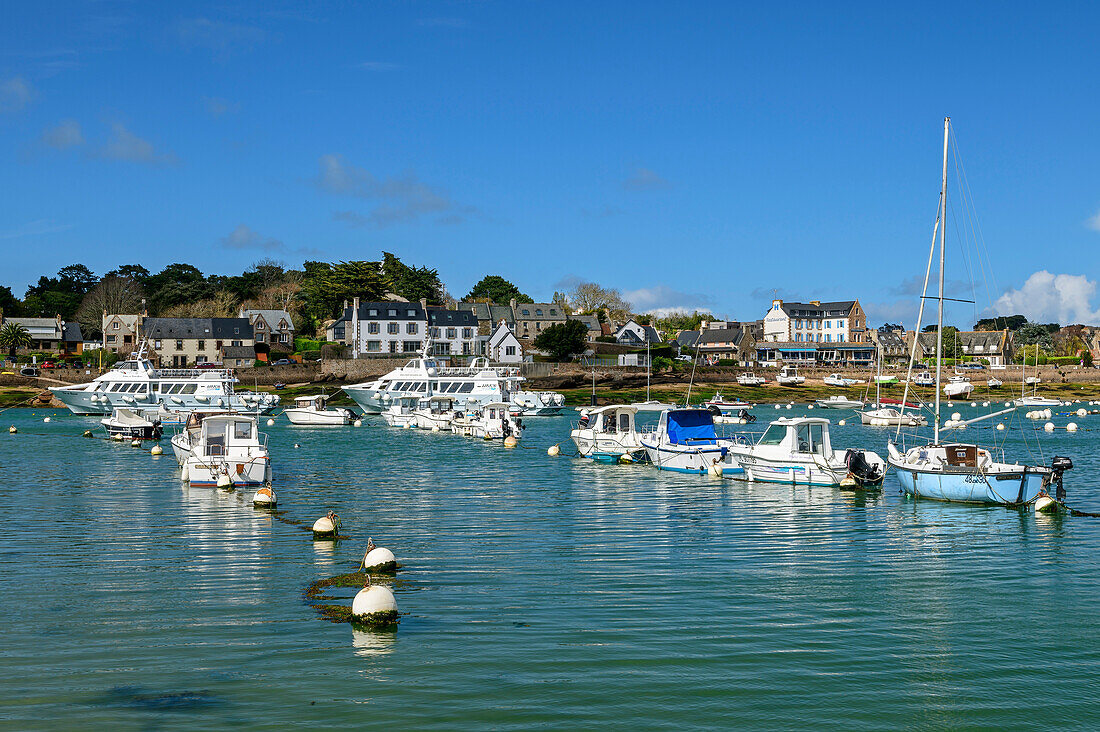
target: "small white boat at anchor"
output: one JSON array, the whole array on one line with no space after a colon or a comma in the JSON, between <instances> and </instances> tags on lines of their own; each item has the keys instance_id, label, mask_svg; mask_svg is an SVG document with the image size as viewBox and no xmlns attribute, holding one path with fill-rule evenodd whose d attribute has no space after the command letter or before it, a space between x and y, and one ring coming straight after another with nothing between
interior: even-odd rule
<instances>
[{"instance_id":1,"label":"small white boat at anchor","mask_svg":"<svg viewBox=\"0 0 1100 732\"><path fill-rule=\"evenodd\" d=\"M522 416L553 416L561 413L565 408L565 396L561 393L545 391L530 391L525 390L512 392L510 401L513 413L518 411Z\"/></svg>"},{"instance_id":2,"label":"small white boat at anchor","mask_svg":"<svg viewBox=\"0 0 1100 732\"><path fill-rule=\"evenodd\" d=\"M426 399L420 400L414 413L413 423L416 428L431 431L452 432L452 423L456 415L455 399L442 395L435 395Z\"/></svg>"},{"instance_id":3,"label":"small white boat at anchor","mask_svg":"<svg viewBox=\"0 0 1100 732\"><path fill-rule=\"evenodd\" d=\"M819 399L814 402L819 408L835 409L858 409L863 407L864 403L859 400L850 399L841 395L836 395L823 399Z\"/></svg>"},{"instance_id":4,"label":"small white boat at anchor","mask_svg":"<svg viewBox=\"0 0 1100 732\"><path fill-rule=\"evenodd\" d=\"M724 473L740 473L740 467L726 459L733 441L718 437L715 429L714 416L710 410L685 408L663 411L655 432L643 434L640 441L649 459L658 469L686 473L709 473L719 469Z\"/></svg>"},{"instance_id":5,"label":"small white boat at anchor","mask_svg":"<svg viewBox=\"0 0 1100 732\"><path fill-rule=\"evenodd\" d=\"M380 414L387 425L401 428L414 426L416 421L416 412L421 398L414 396L408 397L398 397L391 400L388 407Z\"/></svg>"},{"instance_id":6,"label":"small white boat at anchor","mask_svg":"<svg viewBox=\"0 0 1100 732\"><path fill-rule=\"evenodd\" d=\"M717 409L723 414L739 413L744 410L751 410L753 405L738 399L730 399L724 398L720 392L716 392L714 397L704 402L704 406L712 410Z\"/></svg>"},{"instance_id":7,"label":"small white boat at anchor","mask_svg":"<svg viewBox=\"0 0 1100 732\"><path fill-rule=\"evenodd\" d=\"M262 485L271 481L271 469L266 436L258 431L256 417L236 413L210 414L194 413L195 420L171 439L173 450L188 482L193 486L218 486L220 481L227 487Z\"/></svg>"},{"instance_id":8,"label":"small white boat at anchor","mask_svg":"<svg viewBox=\"0 0 1100 732\"><path fill-rule=\"evenodd\" d=\"M571 431L570 436L581 456L604 462L617 462L625 456L637 456L645 452L634 420L638 411L634 406L610 405L582 411L580 420L575 428Z\"/></svg>"},{"instance_id":9,"label":"small white boat at anchor","mask_svg":"<svg viewBox=\"0 0 1100 732\"><path fill-rule=\"evenodd\" d=\"M913 378L912 382L915 386L924 387L935 387L935 377L928 371L926 370L919 373Z\"/></svg>"},{"instance_id":10,"label":"small white boat at anchor","mask_svg":"<svg viewBox=\"0 0 1100 732\"><path fill-rule=\"evenodd\" d=\"M350 410L342 408L326 408L328 396L321 394L316 395L297 397L295 401L295 407L284 411L284 413L292 424L310 426L340 426L350 424L354 419L354 415Z\"/></svg>"},{"instance_id":11,"label":"small white boat at anchor","mask_svg":"<svg viewBox=\"0 0 1100 732\"><path fill-rule=\"evenodd\" d=\"M124 440L159 440L162 435L162 427L160 421L132 409L126 408L115 408L112 415L100 421L110 438Z\"/></svg>"},{"instance_id":12,"label":"small white boat at anchor","mask_svg":"<svg viewBox=\"0 0 1100 732\"><path fill-rule=\"evenodd\" d=\"M826 385L835 386L845 388L862 382L858 380L845 377L838 373L833 373L823 378L823 383Z\"/></svg>"},{"instance_id":13,"label":"small white boat at anchor","mask_svg":"<svg viewBox=\"0 0 1100 732\"><path fill-rule=\"evenodd\" d=\"M780 418L773 422L754 445L735 444L730 450L730 458L742 466L745 478L755 481L818 486L868 487L881 484L886 472L886 462L874 452L854 449L838 450L832 447L828 419L814 417Z\"/></svg>"},{"instance_id":14,"label":"small white boat at anchor","mask_svg":"<svg viewBox=\"0 0 1100 732\"><path fill-rule=\"evenodd\" d=\"M954 398L966 398L974 388L968 377L961 375L955 375L950 378L943 388L943 391L946 396Z\"/></svg>"},{"instance_id":15,"label":"small white boat at anchor","mask_svg":"<svg viewBox=\"0 0 1100 732\"><path fill-rule=\"evenodd\" d=\"M800 386L805 383L805 378L797 374L797 367L787 366L783 366L776 378L776 383L785 386Z\"/></svg>"},{"instance_id":16,"label":"small white boat at anchor","mask_svg":"<svg viewBox=\"0 0 1100 732\"><path fill-rule=\"evenodd\" d=\"M521 419L512 412L512 405L502 402L491 402L487 404L473 406L461 413L456 413L451 425L454 432L461 435L490 440L512 438L521 439L524 428Z\"/></svg>"},{"instance_id":17,"label":"small white boat at anchor","mask_svg":"<svg viewBox=\"0 0 1100 732\"><path fill-rule=\"evenodd\" d=\"M767 382L763 376L757 376L753 371L740 373L736 380L739 385L748 386L760 386Z\"/></svg>"}]
</instances>

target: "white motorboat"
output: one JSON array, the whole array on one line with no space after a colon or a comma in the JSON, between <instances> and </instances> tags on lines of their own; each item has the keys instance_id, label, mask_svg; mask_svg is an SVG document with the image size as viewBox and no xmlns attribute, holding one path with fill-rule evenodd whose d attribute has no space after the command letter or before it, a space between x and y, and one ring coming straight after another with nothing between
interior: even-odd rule
<instances>
[{"instance_id":1,"label":"white motorboat","mask_svg":"<svg viewBox=\"0 0 1100 732\"><path fill-rule=\"evenodd\" d=\"M717 409L724 414L739 413L744 410L751 410L753 405L737 399L725 399L720 392L716 392L714 397L704 402L704 406L712 409Z\"/></svg>"},{"instance_id":2,"label":"white motorboat","mask_svg":"<svg viewBox=\"0 0 1100 732\"><path fill-rule=\"evenodd\" d=\"M229 409L247 413L267 414L280 403L277 395L235 391L236 380L230 370L206 368L202 369L157 369L144 355L145 343L126 360L118 362L111 370L88 383L70 386L50 387L50 392L76 415L110 414L116 407L132 407L136 409L163 407L170 410Z\"/></svg>"},{"instance_id":3,"label":"white motorboat","mask_svg":"<svg viewBox=\"0 0 1100 732\"><path fill-rule=\"evenodd\" d=\"M836 395L823 399L819 399L814 402L819 408L835 409L859 409L865 405L862 401L851 399L841 395Z\"/></svg>"},{"instance_id":4,"label":"white motorboat","mask_svg":"<svg viewBox=\"0 0 1100 732\"><path fill-rule=\"evenodd\" d=\"M943 391L946 396L954 398L966 398L974 388L968 377L961 375L956 375L949 378L948 383L944 385Z\"/></svg>"},{"instance_id":5,"label":"white motorboat","mask_svg":"<svg viewBox=\"0 0 1100 732\"><path fill-rule=\"evenodd\" d=\"M461 435L485 439L504 439L508 437L521 438L524 429L521 419L512 413L510 404L502 402L493 402L486 404L472 405L464 411L457 413L452 421L452 430Z\"/></svg>"},{"instance_id":6,"label":"white motorboat","mask_svg":"<svg viewBox=\"0 0 1100 732\"><path fill-rule=\"evenodd\" d=\"M1053 406L1062 406L1062 401L1058 399L1043 397L1036 394L1024 396L1013 401L1014 405L1018 407L1025 406L1042 406L1046 407Z\"/></svg>"},{"instance_id":7,"label":"white motorboat","mask_svg":"<svg viewBox=\"0 0 1100 732\"><path fill-rule=\"evenodd\" d=\"M656 430L642 435L640 441L649 459L658 469L671 471L691 473L705 473L713 471L720 467L723 473L740 473L740 467L726 459L733 441L717 437L712 411L705 409L685 409L667 410L662 412Z\"/></svg>"},{"instance_id":8,"label":"white motorboat","mask_svg":"<svg viewBox=\"0 0 1100 732\"><path fill-rule=\"evenodd\" d=\"M582 411L580 420L570 435L581 456L604 462L613 462L621 460L625 456L638 457L644 450L636 426L635 419L638 410L632 406L610 405Z\"/></svg>"},{"instance_id":9,"label":"white motorboat","mask_svg":"<svg viewBox=\"0 0 1100 732\"><path fill-rule=\"evenodd\" d=\"M1058 406L1062 404L1061 400L1040 396L1038 392L1038 385L1041 381L1038 372L1038 353L1039 345L1035 344L1034 354L1036 363L1036 374L1031 377L1026 377L1026 356L1027 346L1024 347L1025 355L1022 370L1024 376L1021 387L1021 397L1014 401L1015 406ZM1032 387L1029 394L1027 387Z\"/></svg>"},{"instance_id":10,"label":"white motorboat","mask_svg":"<svg viewBox=\"0 0 1100 732\"><path fill-rule=\"evenodd\" d=\"M295 398L295 407L284 411L284 413L292 424L310 426L340 426L350 424L354 419L354 415L350 410L342 408L326 408L327 396L323 394Z\"/></svg>"},{"instance_id":11,"label":"white motorboat","mask_svg":"<svg viewBox=\"0 0 1100 732\"><path fill-rule=\"evenodd\" d=\"M918 412L908 412L899 407L872 405L871 409L860 412L861 423L870 426L908 426L913 427L927 425L927 420Z\"/></svg>"},{"instance_id":12,"label":"white motorboat","mask_svg":"<svg viewBox=\"0 0 1100 732\"><path fill-rule=\"evenodd\" d=\"M935 378L929 371L922 371L913 378L912 382L915 386L924 387L935 387Z\"/></svg>"},{"instance_id":13,"label":"white motorboat","mask_svg":"<svg viewBox=\"0 0 1100 732\"><path fill-rule=\"evenodd\" d=\"M935 391L934 430L931 443L906 449L888 441L888 461L895 471L905 494L938 500L1014 506L1028 505L1040 497L1045 489L1053 484L1057 486L1057 499L1062 500L1065 494L1062 484L1063 473L1073 467L1071 459L1055 456L1051 467L1027 465L995 460L991 452L974 444L956 443L941 443L941 405L940 384L943 354L943 318L946 247L948 175L950 118L944 120L943 166L940 202L915 331L920 332L925 302L930 299L938 300L936 359L937 387ZM937 243L939 248L938 297L928 297L927 292ZM960 427L1011 412L1011 408L947 425L951 427ZM915 347L909 363L912 370ZM943 388L950 395L949 384Z\"/></svg>"},{"instance_id":14,"label":"white motorboat","mask_svg":"<svg viewBox=\"0 0 1100 732\"><path fill-rule=\"evenodd\" d=\"M990 377L987 381L987 387L991 389L999 388L1003 385L1003 381L995 377Z\"/></svg>"},{"instance_id":15,"label":"white motorboat","mask_svg":"<svg viewBox=\"0 0 1100 732\"><path fill-rule=\"evenodd\" d=\"M799 386L805 383L805 378L797 374L797 367L787 366L783 366L776 378L776 382L781 385L788 386Z\"/></svg>"},{"instance_id":16,"label":"white motorboat","mask_svg":"<svg viewBox=\"0 0 1100 732\"><path fill-rule=\"evenodd\" d=\"M886 462L874 452L854 449L838 450L832 447L828 419L809 417L780 418L773 422L754 445L735 444L730 450L732 458L740 464L747 479L756 481L821 486L841 486L850 483L853 488L880 485L886 473Z\"/></svg>"},{"instance_id":17,"label":"white motorboat","mask_svg":"<svg viewBox=\"0 0 1100 732\"><path fill-rule=\"evenodd\" d=\"M452 430L452 422L457 413L454 400L449 397L436 395L429 398L420 400L414 413L413 423L416 428L432 431L448 432Z\"/></svg>"},{"instance_id":18,"label":"white motorboat","mask_svg":"<svg viewBox=\"0 0 1100 732\"><path fill-rule=\"evenodd\" d=\"M116 408L113 412L112 416L102 419L101 422L110 438L123 440L159 440L162 435L162 427L160 422L130 408Z\"/></svg>"},{"instance_id":19,"label":"white motorboat","mask_svg":"<svg viewBox=\"0 0 1100 732\"><path fill-rule=\"evenodd\" d=\"M518 411L523 416L551 416L559 414L565 407L565 396L561 393L546 391L535 391L522 390L510 392L510 401L514 412Z\"/></svg>"},{"instance_id":20,"label":"white motorboat","mask_svg":"<svg viewBox=\"0 0 1100 732\"><path fill-rule=\"evenodd\" d=\"M271 481L271 469L266 436L258 431L256 417L237 413L198 415L195 426L189 422L188 428L172 438L172 447L191 486L217 486L220 479L235 487L266 484Z\"/></svg>"},{"instance_id":21,"label":"white motorboat","mask_svg":"<svg viewBox=\"0 0 1100 732\"><path fill-rule=\"evenodd\" d=\"M649 400L642 402L636 402L629 405L639 412L660 412L669 409L674 409L676 405L662 402L655 400ZM590 409L586 407L580 411L583 411Z\"/></svg>"},{"instance_id":22,"label":"white motorboat","mask_svg":"<svg viewBox=\"0 0 1100 732\"><path fill-rule=\"evenodd\" d=\"M826 385L835 386L845 388L862 382L859 380L849 378L841 376L839 373L834 373L824 377L823 382Z\"/></svg>"},{"instance_id":23,"label":"white motorboat","mask_svg":"<svg viewBox=\"0 0 1100 732\"><path fill-rule=\"evenodd\" d=\"M388 408L380 414L387 425L401 428L414 426L416 421L416 411L419 405L420 398L416 396L405 396L391 400Z\"/></svg>"},{"instance_id":24,"label":"white motorboat","mask_svg":"<svg viewBox=\"0 0 1100 732\"><path fill-rule=\"evenodd\" d=\"M737 382L739 385L750 386L759 386L767 382L764 377L756 375L754 372L743 372L737 376Z\"/></svg>"}]
</instances>

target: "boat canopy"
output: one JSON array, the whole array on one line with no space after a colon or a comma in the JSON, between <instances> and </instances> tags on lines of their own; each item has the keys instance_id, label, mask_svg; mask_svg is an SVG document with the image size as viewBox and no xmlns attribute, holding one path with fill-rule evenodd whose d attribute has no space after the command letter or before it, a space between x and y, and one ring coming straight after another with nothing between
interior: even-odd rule
<instances>
[{"instance_id":1,"label":"boat canopy","mask_svg":"<svg viewBox=\"0 0 1100 732\"><path fill-rule=\"evenodd\" d=\"M666 433L670 444L694 445L703 444L716 444L717 439L712 413L708 410L691 409L693 410L674 410L667 413Z\"/></svg>"}]
</instances>

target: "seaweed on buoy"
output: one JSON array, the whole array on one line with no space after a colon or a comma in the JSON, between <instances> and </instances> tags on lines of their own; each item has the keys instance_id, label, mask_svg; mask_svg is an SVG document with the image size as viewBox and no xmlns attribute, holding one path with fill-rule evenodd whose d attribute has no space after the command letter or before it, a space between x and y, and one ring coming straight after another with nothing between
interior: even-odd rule
<instances>
[{"instance_id":1,"label":"seaweed on buoy","mask_svg":"<svg viewBox=\"0 0 1100 732\"><path fill-rule=\"evenodd\" d=\"M395 556L390 549L382 547L377 547L369 536L366 552L361 566L366 572L387 573L396 573L398 566Z\"/></svg>"},{"instance_id":2,"label":"seaweed on buoy","mask_svg":"<svg viewBox=\"0 0 1100 732\"><path fill-rule=\"evenodd\" d=\"M371 586L370 573L358 570L354 572L339 575L315 581L308 586L304 593L305 601L325 620L335 623L349 623L356 627L375 630L396 627L400 617L394 601L392 609L381 607L385 603L379 603L379 609L370 610L374 605L374 598L382 599L383 593L374 593L371 604L361 600L358 609L361 613L356 615L354 599L351 606L337 603L344 599L326 594L326 589L359 587L365 589ZM373 587L383 589L392 597L392 591L383 585L373 585ZM398 585L401 580L392 580L391 584ZM363 594L363 589L356 596Z\"/></svg>"}]
</instances>

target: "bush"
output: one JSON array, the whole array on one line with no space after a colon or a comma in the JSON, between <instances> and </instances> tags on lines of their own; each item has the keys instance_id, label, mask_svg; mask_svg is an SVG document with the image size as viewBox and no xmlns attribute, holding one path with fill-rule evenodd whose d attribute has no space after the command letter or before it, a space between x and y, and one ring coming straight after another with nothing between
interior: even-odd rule
<instances>
[{"instance_id":1,"label":"bush","mask_svg":"<svg viewBox=\"0 0 1100 732\"><path fill-rule=\"evenodd\" d=\"M670 358L663 356L652 358L652 370L658 372L665 370L671 369L673 362Z\"/></svg>"},{"instance_id":2,"label":"bush","mask_svg":"<svg viewBox=\"0 0 1100 732\"><path fill-rule=\"evenodd\" d=\"M734 367L738 365L738 361L735 359L724 358L720 358L717 362L717 367Z\"/></svg>"},{"instance_id":3,"label":"bush","mask_svg":"<svg viewBox=\"0 0 1100 732\"><path fill-rule=\"evenodd\" d=\"M595 338L595 342L608 343L617 343L616 339L612 336L604 336L602 335Z\"/></svg>"},{"instance_id":4,"label":"bush","mask_svg":"<svg viewBox=\"0 0 1100 732\"><path fill-rule=\"evenodd\" d=\"M294 352L305 352L320 351L322 347L326 342L322 340L311 339L306 337L296 336L294 339Z\"/></svg>"},{"instance_id":5,"label":"bush","mask_svg":"<svg viewBox=\"0 0 1100 732\"><path fill-rule=\"evenodd\" d=\"M1083 358L1079 356L1057 356L1051 357L1045 360L1049 363L1053 363L1059 365L1076 365L1080 363Z\"/></svg>"}]
</instances>

